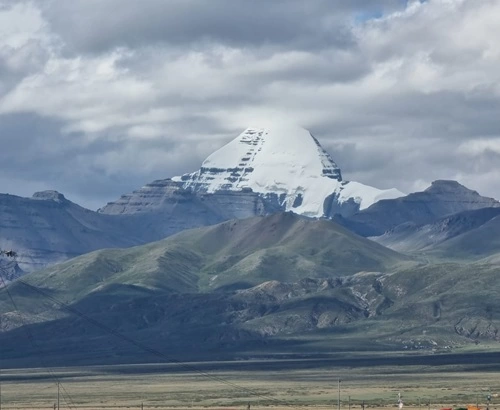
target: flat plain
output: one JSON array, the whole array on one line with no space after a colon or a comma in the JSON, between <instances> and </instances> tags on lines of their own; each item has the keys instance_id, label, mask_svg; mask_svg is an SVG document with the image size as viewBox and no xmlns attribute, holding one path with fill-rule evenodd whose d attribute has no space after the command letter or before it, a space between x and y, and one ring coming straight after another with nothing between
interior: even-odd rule
<instances>
[{"instance_id":1,"label":"flat plain","mask_svg":"<svg viewBox=\"0 0 500 410\"><path fill-rule=\"evenodd\" d=\"M123 408L180 409L246 409L249 403L252 410L291 408L337 409L340 377L340 391L341 409L361 409L363 402L368 409L397 408L398 393L401 393L405 409L433 410L448 407L459 408L478 403L480 408L486 408L486 395L491 394L490 410L500 409L500 369L497 365L477 364L472 355L470 362L465 364L442 364L437 356L436 365L422 364L407 365L383 364L375 366L344 366L330 365L328 360L318 359L267 361L222 362L74 367L44 369L3 369L1 391L2 409L24 409L53 408L57 400L57 381L60 381L60 408L103 409Z\"/></svg>"}]
</instances>

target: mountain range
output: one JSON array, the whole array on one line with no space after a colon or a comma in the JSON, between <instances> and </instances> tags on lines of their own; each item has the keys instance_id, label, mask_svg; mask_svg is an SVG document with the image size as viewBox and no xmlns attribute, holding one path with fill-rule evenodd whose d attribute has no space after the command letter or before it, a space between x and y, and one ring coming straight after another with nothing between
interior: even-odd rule
<instances>
[{"instance_id":1,"label":"mountain range","mask_svg":"<svg viewBox=\"0 0 500 410\"><path fill-rule=\"evenodd\" d=\"M0 247L18 249L19 265L22 270L30 272L77 255L107 247L121 247L154 241L189 228L211 225L227 220L245 218L290 210L308 216L328 216L334 211L346 216L382 198L391 198L404 195L395 189L381 190L355 182L342 181L340 170L331 157L308 131L295 126L282 126L272 130L249 128L204 161L199 171L178 177L155 181L130 194L125 195L95 212L84 209L68 200L60 193L53 191L37 192L30 198L0 194Z\"/></svg>"},{"instance_id":2,"label":"mountain range","mask_svg":"<svg viewBox=\"0 0 500 410\"><path fill-rule=\"evenodd\" d=\"M69 201L60 193L53 191L38 192L30 199L0 193L0 247L4 249L16 249L19 255L18 263L21 270L30 272L96 249L123 247L151 242L190 228L212 225L226 220L241 219L287 211L311 217L331 218L354 232L367 237L379 237L403 224L415 224L415 228L459 212L499 206L498 200L483 197L453 181L435 181L427 190L405 196L396 189L381 190L355 182L343 181L340 169L316 139L306 130L292 126L281 126L274 129L249 128L205 160L199 170L191 174L155 181L108 204L95 212L83 208ZM380 243L390 244L390 239L383 236Z\"/></svg>"},{"instance_id":3,"label":"mountain range","mask_svg":"<svg viewBox=\"0 0 500 410\"><path fill-rule=\"evenodd\" d=\"M104 330L106 326L130 337L189 358L218 356L230 358L261 354L308 354L346 349L451 349L464 344L499 340L500 315L493 301L500 295L494 280L500 260L500 203L454 181L436 180L426 190L405 195L395 189L382 190L342 179L341 170L310 132L297 127L284 126L272 129L250 128L207 158L196 172L153 182L110 203L95 212L79 207L54 190L37 193L30 199L0 193L0 249L14 249L18 255L15 259L0 255L0 266L7 289L0 292L1 343L7 347L6 358L14 363L37 356L37 348L19 340L26 325L42 341L40 346L53 361L89 363L95 359L114 362L148 360ZM27 272L33 272L21 280L14 280Z\"/></svg>"}]
</instances>

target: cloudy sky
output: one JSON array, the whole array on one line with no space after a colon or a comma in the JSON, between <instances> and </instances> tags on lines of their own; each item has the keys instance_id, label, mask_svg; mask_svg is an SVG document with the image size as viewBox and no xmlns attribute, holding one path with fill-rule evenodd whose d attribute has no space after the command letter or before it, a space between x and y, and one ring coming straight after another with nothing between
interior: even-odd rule
<instances>
[{"instance_id":1,"label":"cloudy sky","mask_svg":"<svg viewBox=\"0 0 500 410\"><path fill-rule=\"evenodd\" d=\"M483 194L500 198L500 0L439 0L417 1L389 0L41 0L0 0L0 192L29 196L36 190L55 189L77 202L93 209L151 181L196 170L207 155L246 128L271 121L291 121L310 129L342 168L344 177L382 188L396 187L405 192L420 190L436 179L456 179Z\"/></svg>"}]
</instances>

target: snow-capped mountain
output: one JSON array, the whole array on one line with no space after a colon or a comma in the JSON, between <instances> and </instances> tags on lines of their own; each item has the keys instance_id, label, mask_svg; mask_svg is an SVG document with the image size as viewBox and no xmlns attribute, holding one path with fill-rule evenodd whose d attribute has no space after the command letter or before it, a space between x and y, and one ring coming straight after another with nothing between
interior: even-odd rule
<instances>
[{"instance_id":1,"label":"snow-capped mountain","mask_svg":"<svg viewBox=\"0 0 500 410\"><path fill-rule=\"evenodd\" d=\"M100 212L109 213L136 213L159 208L166 198L181 191L188 195L207 198L211 196L217 197L215 206L224 206L229 209L222 210L223 215L234 216L231 200L218 201L223 195L234 199L237 192L250 199L248 212L243 212L244 216L250 216L268 213L269 208L273 211L289 211L311 217L329 216L337 213L347 215L368 207L379 200L396 198L405 195L396 189L382 190L356 182L342 180L341 170L316 139L305 129L289 125L270 128L248 128L233 140L209 156L198 171L173 178L161 184L157 181L104 207ZM255 202L264 201L259 207Z\"/></svg>"},{"instance_id":2,"label":"snow-capped mountain","mask_svg":"<svg viewBox=\"0 0 500 410\"><path fill-rule=\"evenodd\" d=\"M354 182L343 181L341 171L330 155L322 147L309 131L299 127L287 125L270 128L248 128L236 138L209 156L198 171L178 177L173 177L173 181L181 182L184 189L189 189L199 193L214 193L220 191L240 191L249 190L267 196L278 196L280 204L284 210L312 217L320 217L325 215L325 210L331 207L331 200L341 205L352 201L356 208L363 209L379 200L396 198L405 195L396 189L382 190Z\"/></svg>"}]
</instances>

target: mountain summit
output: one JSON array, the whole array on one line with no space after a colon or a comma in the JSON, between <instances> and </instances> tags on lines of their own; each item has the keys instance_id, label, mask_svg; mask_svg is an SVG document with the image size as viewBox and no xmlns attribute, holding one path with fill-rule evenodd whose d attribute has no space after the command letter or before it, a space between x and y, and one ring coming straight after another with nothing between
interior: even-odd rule
<instances>
[{"instance_id":1,"label":"mountain summit","mask_svg":"<svg viewBox=\"0 0 500 410\"><path fill-rule=\"evenodd\" d=\"M340 169L331 157L309 131L296 126L284 125L271 128L248 128L233 140L209 156L198 171L171 179L182 184L183 188L201 194L211 194L221 191L245 191L258 193L266 197L276 197L282 210L313 217L320 217L332 212L342 213L342 208L364 209L380 199L391 199L404 195L396 189L381 190L355 182L343 181Z\"/></svg>"}]
</instances>

